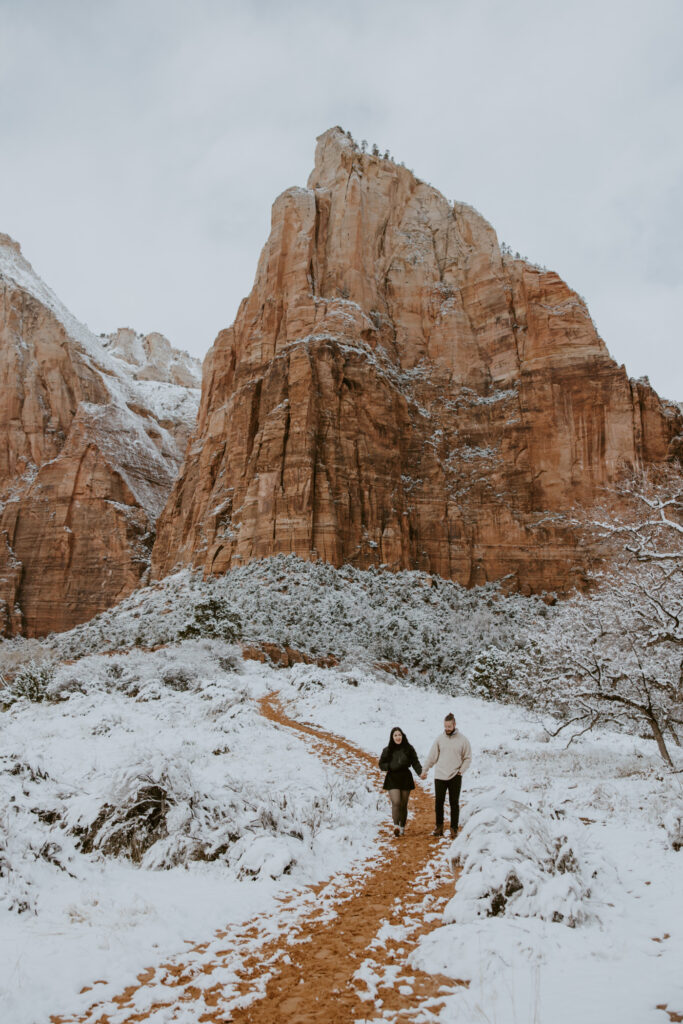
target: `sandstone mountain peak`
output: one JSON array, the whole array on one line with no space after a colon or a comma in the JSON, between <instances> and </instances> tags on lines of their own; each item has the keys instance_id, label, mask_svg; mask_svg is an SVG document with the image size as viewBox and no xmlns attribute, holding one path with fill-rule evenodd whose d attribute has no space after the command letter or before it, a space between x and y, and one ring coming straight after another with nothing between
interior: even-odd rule
<instances>
[{"instance_id":1,"label":"sandstone mountain peak","mask_svg":"<svg viewBox=\"0 0 683 1024\"><path fill-rule=\"evenodd\" d=\"M356 156L359 152L358 147L339 126L328 129L316 139L315 159L314 168L309 177L307 185L308 189L332 187L339 178L340 174L349 171Z\"/></svg>"},{"instance_id":2,"label":"sandstone mountain peak","mask_svg":"<svg viewBox=\"0 0 683 1024\"><path fill-rule=\"evenodd\" d=\"M626 471L666 459L672 439L682 431L680 411L662 403L647 384L630 381L610 357L582 300L558 276L501 251L494 229L470 205L448 202L439 192L374 149L369 155L337 126L317 138L315 165L306 188L290 188L274 202L270 236L260 256L252 293L242 302L234 325L220 333L205 362L200 414L185 462L160 522L153 554L153 572L161 575L187 563L217 574L250 559L285 552L339 564L423 569L470 585L503 577L523 590L566 588L581 580L582 564L568 510L578 502L588 502Z\"/></svg>"},{"instance_id":3,"label":"sandstone mountain peak","mask_svg":"<svg viewBox=\"0 0 683 1024\"><path fill-rule=\"evenodd\" d=\"M17 255L21 255L21 248L20 244L7 234L0 232L0 248L12 249Z\"/></svg>"},{"instance_id":4,"label":"sandstone mountain peak","mask_svg":"<svg viewBox=\"0 0 683 1024\"><path fill-rule=\"evenodd\" d=\"M395 162L387 151L383 155L375 144L368 153L366 142L358 144L349 133L339 126L335 126L322 133L316 140L314 167L306 184L309 189L331 188L340 185L344 186L350 174L354 172L360 176L371 169L392 175L408 175L417 182L413 173Z\"/></svg>"}]
</instances>

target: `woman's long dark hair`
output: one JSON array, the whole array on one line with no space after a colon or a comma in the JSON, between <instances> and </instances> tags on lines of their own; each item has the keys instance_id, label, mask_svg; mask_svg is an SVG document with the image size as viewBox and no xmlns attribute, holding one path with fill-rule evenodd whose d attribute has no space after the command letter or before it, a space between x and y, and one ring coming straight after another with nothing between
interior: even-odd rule
<instances>
[{"instance_id":1,"label":"woman's long dark hair","mask_svg":"<svg viewBox=\"0 0 683 1024\"><path fill-rule=\"evenodd\" d=\"M398 726L395 726L391 729L388 747L390 754L400 746L404 746L409 749L411 746L407 736L402 728ZM396 730L402 733L402 744L396 744L393 739L393 734Z\"/></svg>"}]
</instances>

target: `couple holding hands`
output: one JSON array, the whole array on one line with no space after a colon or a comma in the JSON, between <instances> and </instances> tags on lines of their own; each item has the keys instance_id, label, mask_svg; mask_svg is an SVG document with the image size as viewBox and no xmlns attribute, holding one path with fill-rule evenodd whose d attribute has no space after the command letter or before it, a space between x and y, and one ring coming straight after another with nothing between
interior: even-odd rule
<instances>
[{"instance_id":1,"label":"couple holding hands","mask_svg":"<svg viewBox=\"0 0 683 1024\"><path fill-rule=\"evenodd\" d=\"M436 826L431 835L442 836L444 831L444 809L446 793L449 797L451 834L457 835L459 815L459 801L462 777L471 764L471 747L466 737L458 731L454 715L450 713L445 716L443 732L436 738L429 752L423 770L414 748L401 728L397 727L392 728L389 743L383 750L379 760L379 768L386 772L383 788L387 790L391 803L395 837L403 836L405 830L410 793L415 787L411 768L424 780L434 765Z\"/></svg>"}]
</instances>

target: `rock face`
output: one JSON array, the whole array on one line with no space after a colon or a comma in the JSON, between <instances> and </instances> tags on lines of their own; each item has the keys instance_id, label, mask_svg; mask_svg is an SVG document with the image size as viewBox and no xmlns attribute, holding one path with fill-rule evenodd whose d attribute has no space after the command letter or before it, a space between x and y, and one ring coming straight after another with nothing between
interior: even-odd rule
<instances>
[{"instance_id":1,"label":"rock face","mask_svg":"<svg viewBox=\"0 0 683 1024\"><path fill-rule=\"evenodd\" d=\"M271 232L260 259L252 292L241 304L234 326L220 333L205 363L199 419L182 469L159 523L153 554L153 575L160 576L183 564L218 574L247 560L285 551L331 563L423 569L470 585L504 577L523 590L564 589L576 582L583 560L565 513L578 502L589 502L625 469L663 460L682 423L679 409L662 403L646 383L633 382L610 357L582 300L557 276L501 251L493 228L470 206L449 203L441 194L389 160L363 154L340 128L321 135L308 187L286 190L273 205Z\"/></svg>"},{"instance_id":2,"label":"rock face","mask_svg":"<svg viewBox=\"0 0 683 1024\"><path fill-rule=\"evenodd\" d=\"M178 444L184 444L197 416L199 367L181 353L169 356L170 346L160 335L151 336L143 361L117 359L116 344L96 338L65 309L23 258L18 244L0 234L0 634L39 635L65 629L96 614L130 592L148 566L156 519L166 500L183 454ZM163 352L167 368L179 362L190 385L171 383L163 373L153 377L158 352Z\"/></svg>"}]
</instances>

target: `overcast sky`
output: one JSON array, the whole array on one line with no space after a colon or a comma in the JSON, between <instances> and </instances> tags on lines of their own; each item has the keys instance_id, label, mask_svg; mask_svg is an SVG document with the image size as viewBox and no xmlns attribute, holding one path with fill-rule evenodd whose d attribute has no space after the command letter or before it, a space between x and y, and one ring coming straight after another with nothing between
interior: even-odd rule
<instances>
[{"instance_id":1,"label":"overcast sky","mask_svg":"<svg viewBox=\"0 0 683 1024\"><path fill-rule=\"evenodd\" d=\"M219 330L233 321L239 301L250 289L276 195L290 185L304 185L312 165L316 135L336 123L392 154L449 197L473 204L513 249L559 272L584 298L613 356L634 376L648 375L662 396L683 400L683 364L680 327L683 296L683 3L679 0L347 0L343 3L257 0L0 0L0 229L17 239L36 270L76 315L98 333L124 326L164 332L174 344L203 357Z\"/></svg>"}]
</instances>

